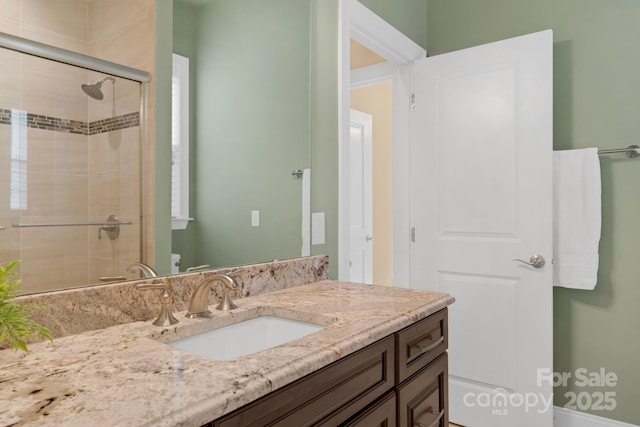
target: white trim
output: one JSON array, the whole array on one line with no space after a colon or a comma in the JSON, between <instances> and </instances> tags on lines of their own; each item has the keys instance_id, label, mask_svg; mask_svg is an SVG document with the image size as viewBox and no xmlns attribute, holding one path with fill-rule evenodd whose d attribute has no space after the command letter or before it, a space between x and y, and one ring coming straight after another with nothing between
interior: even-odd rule
<instances>
[{"instance_id":1,"label":"white trim","mask_svg":"<svg viewBox=\"0 0 640 427\"><path fill-rule=\"evenodd\" d=\"M172 217L172 230L182 230L187 228L188 222L193 220L193 218L178 218Z\"/></svg>"},{"instance_id":2,"label":"white trim","mask_svg":"<svg viewBox=\"0 0 640 427\"><path fill-rule=\"evenodd\" d=\"M348 3L350 22L350 37L386 59L397 64L407 64L419 59L426 57L426 51L391 25L356 0L346 2Z\"/></svg>"},{"instance_id":3,"label":"white trim","mask_svg":"<svg viewBox=\"0 0 640 427\"><path fill-rule=\"evenodd\" d=\"M179 96L178 105L180 112L180 116L178 120L179 132L179 158L174 160L172 152L172 161L179 161L179 178L178 182L177 195L179 199L178 203L177 212L173 212L173 205L174 201L172 201L172 230L179 230L185 229L192 218L189 218L189 118L189 58L174 53L172 57L172 79L177 77L178 81L178 92ZM175 106L175 100L172 100L172 106ZM172 186L176 184L172 182Z\"/></svg>"},{"instance_id":4,"label":"white trim","mask_svg":"<svg viewBox=\"0 0 640 427\"><path fill-rule=\"evenodd\" d=\"M554 427L639 427L636 425L622 422L573 410L569 410L561 407L554 406Z\"/></svg>"},{"instance_id":5,"label":"white trim","mask_svg":"<svg viewBox=\"0 0 640 427\"><path fill-rule=\"evenodd\" d=\"M410 113L409 108L410 86L410 71L406 65L427 56L425 50L356 0L340 0L339 19L339 103L338 107L339 143L339 173L338 276L339 280L348 280L350 244L348 230L350 217L348 172L349 160L349 120L351 82L350 59L350 39L352 38L390 62L378 68L393 67L393 146L394 190L394 275L393 282L395 286L409 286L409 164L410 156L409 145Z\"/></svg>"},{"instance_id":6,"label":"white trim","mask_svg":"<svg viewBox=\"0 0 640 427\"><path fill-rule=\"evenodd\" d=\"M350 74L351 88L352 89L383 83L392 80L396 72L397 67L396 64L389 62L384 62L382 63L376 64L351 70Z\"/></svg>"},{"instance_id":7,"label":"white trim","mask_svg":"<svg viewBox=\"0 0 640 427\"><path fill-rule=\"evenodd\" d=\"M350 164L350 151L349 147L350 135L350 24L349 5L354 0L340 0L338 26L338 38L339 42L338 51L338 66L339 70L338 77L339 97L338 102L339 156L338 160L339 176L339 183L338 196L339 200L338 211L338 280L347 281L350 275L349 257L350 251L350 238L349 231L350 215L349 208L350 194L348 178L349 174L347 169Z\"/></svg>"}]
</instances>

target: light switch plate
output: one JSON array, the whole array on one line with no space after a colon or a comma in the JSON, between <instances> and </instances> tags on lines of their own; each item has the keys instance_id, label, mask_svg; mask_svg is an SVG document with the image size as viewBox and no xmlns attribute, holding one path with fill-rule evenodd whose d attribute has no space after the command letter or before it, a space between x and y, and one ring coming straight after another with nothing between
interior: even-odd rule
<instances>
[{"instance_id":1,"label":"light switch plate","mask_svg":"<svg viewBox=\"0 0 640 427\"><path fill-rule=\"evenodd\" d=\"M259 227L260 225L260 211L258 210L252 210L251 213L251 226L254 227Z\"/></svg>"},{"instance_id":2,"label":"light switch plate","mask_svg":"<svg viewBox=\"0 0 640 427\"><path fill-rule=\"evenodd\" d=\"M312 213L312 245L318 245L325 244L325 213L324 212L320 213Z\"/></svg>"}]
</instances>

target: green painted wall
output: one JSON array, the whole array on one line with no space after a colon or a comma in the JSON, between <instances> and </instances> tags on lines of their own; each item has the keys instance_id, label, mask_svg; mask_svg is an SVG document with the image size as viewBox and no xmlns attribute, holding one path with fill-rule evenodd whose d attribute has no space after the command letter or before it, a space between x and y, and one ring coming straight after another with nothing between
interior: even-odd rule
<instances>
[{"instance_id":1,"label":"green painted wall","mask_svg":"<svg viewBox=\"0 0 640 427\"><path fill-rule=\"evenodd\" d=\"M155 99L151 98L150 103L155 101L154 181L154 194L145 196L153 198L154 214L154 256L153 263L154 267L159 274L168 274L170 270L171 236L171 142L171 126L170 122L171 112L171 71L173 2L164 0L157 0L155 9L156 41L156 56L155 71L151 82Z\"/></svg>"},{"instance_id":2,"label":"green painted wall","mask_svg":"<svg viewBox=\"0 0 640 427\"><path fill-rule=\"evenodd\" d=\"M640 122L640 2L632 0L428 0L428 53L433 55L550 28L554 30L554 148L561 149L592 147L617 148L639 143ZM640 299L640 264L637 260L640 243L640 199L637 186L640 181L640 162L619 157L602 158L603 218L598 285L594 291L554 289L554 371L574 373L580 367L596 372L602 367L617 374L619 379L617 386L612 388L579 388L572 379L567 386L555 388L555 405L564 406L568 401L564 394L568 391L578 392L612 391L616 393L617 407L612 411L587 411L596 415L640 425L640 407L637 403L640 386L640 372L638 368L640 313L637 306Z\"/></svg>"},{"instance_id":3,"label":"green painted wall","mask_svg":"<svg viewBox=\"0 0 640 427\"><path fill-rule=\"evenodd\" d=\"M425 23L427 19L427 0L360 0L361 3L381 17L422 47L426 49L427 43L427 27Z\"/></svg>"},{"instance_id":4,"label":"green painted wall","mask_svg":"<svg viewBox=\"0 0 640 427\"><path fill-rule=\"evenodd\" d=\"M329 256L330 264L329 268L330 278L334 279L338 277L338 175L338 9L338 0L311 0L311 55L310 59L311 125L311 169L312 173L311 196L311 212L325 212L325 245L311 245L312 255L325 254Z\"/></svg>"},{"instance_id":5,"label":"green painted wall","mask_svg":"<svg viewBox=\"0 0 640 427\"><path fill-rule=\"evenodd\" d=\"M196 219L189 226L188 234L177 237L173 250L186 255L182 266L205 264L220 266L244 264L299 256L301 248L301 180L292 178L291 170L309 168L309 2L297 0L217 0L196 8L194 21L184 15L194 12L177 7L176 26L191 26L195 28L195 49L188 49L182 42L192 29L176 29L176 37L182 40L177 46L191 51L196 63L195 136L192 163L194 168L192 216ZM261 212L261 227L250 227L251 212L255 209Z\"/></svg>"}]
</instances>

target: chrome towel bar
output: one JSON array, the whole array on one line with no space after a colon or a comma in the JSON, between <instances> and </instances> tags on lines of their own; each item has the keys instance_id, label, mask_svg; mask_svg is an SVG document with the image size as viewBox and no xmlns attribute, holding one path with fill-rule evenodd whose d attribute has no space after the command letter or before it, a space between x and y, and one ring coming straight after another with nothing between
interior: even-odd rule
<instances>
[{"instance_id":1,"label":"chrome towel bar","mask_svg":"<svg viewBox=\"0 0 640 427\"><path fill-rule=\"evenodd\" d=\"M620 153L625 153L628 158L635 158L640 156L640 146L636 145L632 145L626 148L615 149L611 149L599 150L598 153L600 155Z\"/></svg>"},{"instance_id":2,"label":"chrome towel bar","mask_svg":"<svg viewBox=\"0 0 640 427\"><path fill-rule=\"evenodd\" d=\"M98 239L102 239L102 232L104 231L110 240L114 240L118 238L120 230L120 225L132 225L133 223L129 221L120 221L117 216L112 214L103 222L72 223L47 223L25 224L13 224L13 228L24 228L47 227L58 227L81 226L98 226Z\"/></svg>"}]
</instances>

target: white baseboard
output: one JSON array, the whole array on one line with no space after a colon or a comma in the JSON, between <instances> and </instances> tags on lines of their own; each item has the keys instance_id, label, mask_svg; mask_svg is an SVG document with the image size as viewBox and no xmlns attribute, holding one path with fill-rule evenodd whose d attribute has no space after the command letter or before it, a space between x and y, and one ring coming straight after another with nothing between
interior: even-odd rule
<instances>
[{"instance_id":1,"label":"white baseboard","mask_svg":"<svg viewBox=\"0 0 640 427\"><path fill-rule=\"evenodd\" d=\"M554 407L554 427L639 427L639 426L589 414L558 407Z\"/></svg>"}]
</instances>

